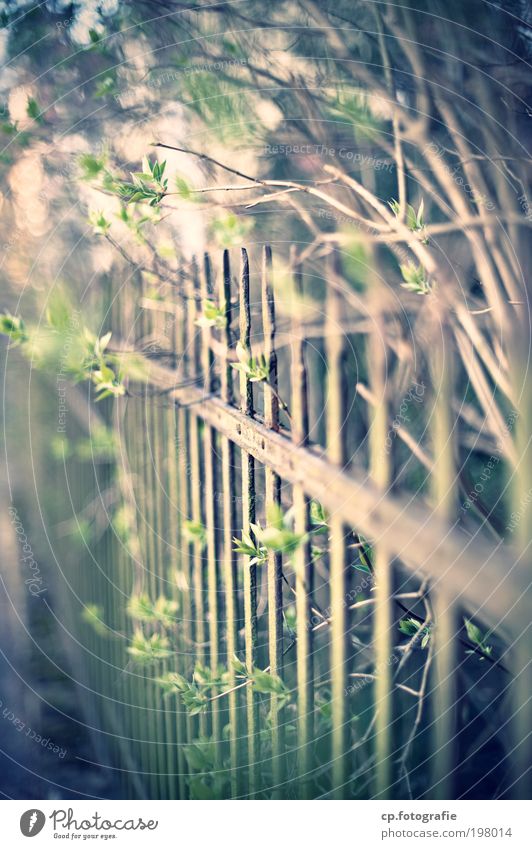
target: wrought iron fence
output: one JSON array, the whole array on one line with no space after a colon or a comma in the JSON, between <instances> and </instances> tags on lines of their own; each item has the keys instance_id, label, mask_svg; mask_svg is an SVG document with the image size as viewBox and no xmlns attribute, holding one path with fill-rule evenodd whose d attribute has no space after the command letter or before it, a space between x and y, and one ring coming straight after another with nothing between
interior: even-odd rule
<instances>
[{"instance_id":1,"label":"wrought iron fence","mask_svg":"<svg viewBox=\"0 0 532 849\"><path fill-rule=\"evenodd\" d=\"M162 301L128 283L108 295L113 331L125 350L141 349L150 361L149 376L129 383L128 394L107 410L118 440L117 462L100 468L96 484L115 479L124 499L87 563L72 563L70 578L86 622L71 619L83 649L87 709L92 722L109 730L108 766L121 774L125 793L135 797L328 798L449 798L474 794L481 777L492 770L498 794L523 794L530 757L529 664L526 545L517 550L494 540L483 527L471 534L462 529L452 407L453 348L444 332L436 334L423 382L408 384L401 404L423 423L424 441L415 439L386 394L386 359L374 307L345 287L337 259L327 265L322 297L309 319L306 296L313 282L291 254L290 273L274 288L271 250L266 246L257 272L242 249L237 282L226 250L218 272L207 255L184 272ZM397 445L408 451L417 482L406 490L397 484ZM174 601L159 618L139 608L138 599ZM77 499L96 482L92 471L79 464ZM505 723L490 725L490 713L503 705ZM291 305L276 322L275 299ZM478 741L478 753L467 744L470 731Z\"/></svg>"}]
</instances>

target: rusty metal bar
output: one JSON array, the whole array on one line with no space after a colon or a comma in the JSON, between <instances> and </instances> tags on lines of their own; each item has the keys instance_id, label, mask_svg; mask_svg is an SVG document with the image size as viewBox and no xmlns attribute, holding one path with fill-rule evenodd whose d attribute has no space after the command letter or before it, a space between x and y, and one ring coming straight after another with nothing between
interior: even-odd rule
<instances>
[{"instance_id":1,"label":"rusty metal bar","mask_svg":"<svg viewBox=\"0 0 532 849\"><path fill-rule=\"evenodd\" d=\"M207 544L208 613L209 631L210 665L213 681L218 677L221 658L221 635L220 606L219 602L221 595L220 564L220 551L218 531L219 524L218 513L218 486L216 436L216 430L205 424L203 431L203 444L205 483L205 509ZM220 770L223 762L221 708L218 698L211 701L212 731L215 753L215 767ZM211 329L208 325L202 328L202 369L205 392L209 394L214 388L210 342ZM210 259L205 254L202 281L202 297L205 302L212 294ZM218 690L213 686L212 696L217 696Z\"/></svg>"},{"instance_id":2,"label":"rusty metal bar","mask_svg":"<svg viewBox=\"0 0 532 849\"><path fill-rule=\"evenodd\" d=\"M245 637L245 661L247 670L250 674L257 665L257 566L249 563L252 558L243 556L244 631ZM260 754L260 743L258 735L259 721L257 699L253 687L246 687L247 736L247 758L248 798L254 798L258 787L258 765ZM243 449L241 455L242 483L242 533L252 536L251 524L256 522L255 461L252 455ZM241 270L239 300L240 343L248 351L250 350L251 332L250 284L248 252L243 248L241 252ZM241 412L252 420L254 415L253 394L252 384L245 372L240 372L240 388Z\"/></svg>"},{"instance_id":3,"label":"rusty metal bar","mask_svg":"<svg viewBox=\"0 0 532 849\"><path fill-rule=\"evenodd\" d=\"M388 798L393 780L392 745L392 733L394 694L392 673L393 633L393 611L392 607L393 585L392 556L387 544L378 538L374 538L374 576L375 585L374 634L376 681L374 690L375 696L375 755L376 759L375 780L375 797ZM386 395L386 357L381 330L380 311L376 303L377 331L368 337L367 358L371 364L370 375L370 386L375 403L370 406L369 461L370 474L373 482L383 495L387 493L390 481L391 460L387 449L388 425L388 405Z\"/></svg>"},{"instance_id":4,"label":"rusty metal bar","mask_svg":"<svg viewBox=\"0 0 532 849\"><path fill-rule=\"evenodd\" d=\"M192 676L194 652L196 640L196 617L194 593L194 555L193 544L185 531L185 522L190 519L192 497L190 435L188 424L188 412L183 406L179 406L177 412L177 440L179 496L179 536L183 581L187 588L183 591L184 649L182 660L183 673L188 680ZM191 343L190 334L195 332L194 324L189 320L188 307L181 314L181 321L177 330L177 347L181 352L181 371L186 380L193 374L188 350ZM186 714L186 741L192 741L197 735L197 718ZM185 278L181 280L184 291L190 291L190 287ZM176 382L176 376L172 371L172 381Z\"/></svg>"},{"instance_id":5,"label":"rusty metal bar","mask_svg":"<svg viewBox=\"0 0 532 849\"><path fill-rule=\"evenodd\" d=\"M177 585L176 575L179 563L179 536L178 507L179 490L178 483L178 472L176 460L176 409L171 403L166 409L166 465L167 497L166 501L167 543L169 554L169 594L179 605L175 626L172 630L177 649L176 666L178 672L184 675L183 654L183 613L184 603L183 594ZM176 731L171 731L171 737L175 742L176 750L171 752L170 761L174 770L177 766L177 773L175 777L176 798L186 798L186 788L183 779L186 767L186 763L183 752L183 746L186 740L186 723L182 704L178 700L176 715L174 703L170 703L167 711Z\"/></svg>"},{"instance_id":6,"label":"rusty metal bar","mask_svg":"<svg viewBox=\"0 0 532 849\"><path fill-rule=\"evenodd\" d=\"M313 644L311 622L311 607L313 587L313 572L310 536L310 501L302 485L296 484L293 488L293 502L295 518L294 531L303 536L303 542L295 552L293 561L296 580L297 670L298 724L298 795L302 798L308 798L310 793L314 732L314 683ZM309 419L304 329L295 302L292 319L291 410L292 438L295 444L304 448L309 443ZM302 269L297 264L292 250L291 263L296 300L303 297Z\"/></svg>"},{"instance_id":7,"label":"rusty metal bar","mask_svg":"<svg viewBox=\"0 0 532 849\"><path fill-rule=\"evenodd\" d=\"M193 576L196 642L195 647L195 659L203 666L207 666L209 653L206 613L206 565L204 553L205 543L200 533L195 533L193 541ZM188 415L191 491L191 518L197 529L204 528L203 472L202 443L200 432L200 421L194 411L190 411ZM194 257L191 266L191 275L187 305L188 339L188 353L190 372L194 377L199 377L201 354L198 346L199 334L196 322L198 315L197 301L200 291L198 268ZM199 727L201 736L208 733L208 714L204 712L199 715Z\"/></svg>"},{"instance_id":8,"label":"rusty metal bar","mask_svg":"<svg viewBox=\"0 0 532 849\"><path fill-rule=\"evenodd\" d=\"M268 367L268 378L264 385L264 426L275 433L279 430L279 409L277 371L277 356L275 348L275 311L272 278L272 256L270 247L266 245L263 251L262 270L262 311L264 338L264 353ZM283 668L282 571L282 556L279 552L268 550L268 637L270 674L281 676ZM281 783L284 779L284 730L279 711L277 694L271 694L272 764L272 790L274 798L279 795ZM267 463L265 469L265 504L267 517L270 510L280 505L280 475Z\"/></svg>"},{"instance_id":9,"label":"rusty metal bar","mask_svg":"<svg viewBox=\"0 0 532 849\"><path fill-rule=\"evenodd\" d=\"M330 585L331 637L330 647L332 710L332 795L338 799L346 798L347 792L349 761L347 753L349 741L348 688L348 606L346 602L348 591L347 530L342 515L333 511L330 518ZM338 288L334 283L338 273L335 256L329 264L326 307L327 313L327 322L331 329L326 340L328 387L326 414L326 436L327 454L331 463L341 468L345 465L345 402L346 392L344 372L345 342L340 326L343 305Z\"/></svg>"},{"instance_id":10,"label":"rusty metal bar","mask_svg":"<svg viewBox=\"0 0 532 849\"><path fill-rule=\"evenodd\" d=\"M238 719L239 693L235 688L236 679L232 661L237 652L238 644L238 600L237 561L233 540L237 527L236 502L234 497L236 486L235 459L235 445L233 441L221 436L222 491L223 509L223 559L225 594L227 652L229 671L229 725L231 794L236 797L241 792L240 751L240 735ZM225 354L221 363L221 397L225 403L232 406L234 402L232 369L227 356L231 346L231 323L232 317L231 294L231 272L229 252L225 250L223 256L223 262L220 297L225 323L222 332L222 340L225 345Z\"/></svg>"},{"instance_id":11,"label":"rusty metal bar","mask_svg":"<svg viewBox=\"0 0 532 849\"><path fill-rule=\"evenodd\" d=\"M432 603L435 618L434 641L434 685L432 690L434 703L434 744L432 762L432 778L434 785L431 791L435 798L444 799L453 798L453 772L457 765L456 733L457 683L456 669L457 663L457 632L460 626L457 620L456 600L448 592L445 570L433 584ZM435 337L442 334L431 350L431 374L434 396L434 402L431 414L431 428L434 462L431 478L432 496L435 511L447 522L451 523L455 510L457 476L454 455L452 404L453 382L453 359L449 335L439 323L434 327Z\"/></svg>"}]
</instances>

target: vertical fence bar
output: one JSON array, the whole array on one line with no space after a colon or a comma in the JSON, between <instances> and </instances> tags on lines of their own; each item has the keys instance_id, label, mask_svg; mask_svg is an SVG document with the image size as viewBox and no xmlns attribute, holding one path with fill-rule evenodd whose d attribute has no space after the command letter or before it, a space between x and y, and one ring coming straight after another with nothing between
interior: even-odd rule
<instances>
[{"instance_id":1,"label":"vertical fence bar","mask_svg":"<svg viewBox=\"0 0 532 849\"><path fill-rule=\"evenodd\" d=\"M167 503L167 539L170 555L169 574L172 591L172 598L178 602L179 606L176 626L173 630L177 651L176 665L177 671L181 674L185 673L183 662L183 637L182 633L183 611L183 593L179 591L176 585L176 571L181 565L179 551L180 542L179 527L177 516L179 492L176 462L176 410L172 403L166 410L166 440L168 496ZM180 799L185 798L185 790L183 778L186 766L183 751L183 745L186 739L186 727L182 704L179 700L177 707L177 715L173 715L174 706L172 702L168 712L175 727L175 739L177 750L172 756L171 763L177 766L176 797Z\"/></svg>"},{"instance_id":2,"label":"vertical fence bar","mask_svg":"<svg viewBox=\"0 0 532 849\"><path fill-rule=\"evenodd\" d=\"M169 571L168 525L166 519L168 493L166 481L166 410L167 400L156 399L154 405L155 420L154 453L156 488L154 496L157 568L158 594L169 597L168 589L171 585ZM174 757L175 725L159 688L156 692L158 709L157 714L158 744L161 798L176 798L176 770ZM161 674L169 673L170 669L169 660L161 662ZM176 628L172 628L172 643Z\"/></svg>"},{"instance_id":3,"label":"vertical fence bar","mask_svg":"<svg viewBox=\"0 0 532 849\"><path fill-rule=\"evenodd\" d=\"M113 414L113 433L116 444L115 463L115 476L121 499L121 506L127 517L127 531L123 534L114 524L113 529L115 543L118 580L117 590L118 624L119 631L127 639L129 624L126 607L130 586L129 576L133 566L132 559L139 559L139 552L136 546L137 538L133 530L136 525L129 516L130 505L127 494L128 481L122 464L127 447L125 441L126 418L128 399L124 397L114 399ZM122 671L116 675L119 679L122 702L121 720L124 730L124 737L131 737L133 733L132 710L132 695L131 678L124 666L126 646L123 639L117 642L119 652L117 667ZM113 330L116 326L120 339L129 338L131 317L129 290L127 286L120 289L114 302L113 319ZM128 798L133 798L135 790L135 782L131 767L134 763L129 756L123 778L124 788ZM123 746L130 747L130 740L123 740Z\"/></svg>"},{"instance_id":4,"label":"vertical fence bar","mask_svg":"<svg viewBox=\"0 0 532 849\"><path fill-rule=\"evenodd\" d=\"M163 438L161 433L162 401L156 394L148 400L146 410L147 428L150 450L148 503L149 504L151 533L153 544L153 560L150 566L152 589L151 597L153 601L165 592L164 572L165 556L162 544L163 533L162 516L162 483L161 479ZM157 798L165 798L168 794L168 767L166 761L164 722L164 715L161 705L161 692L154 680L166 671L164 662L158 662L151 672L151 679L148 686L152 689L154 740L153 744L156 772L154 783L157 788ZM156 348L160 347L160 331L161 315L158 311L149 310L152 345Z\"/></svg>"},{"instance_id":5,"label":"vertical fence bar","mask_svg":"<svg viewBox=\"0 0 532 849\"><path fill-rule=\"evenodd\" d=\"M276 432L279 428L279 403L277 391L277 356L275 348L275 311L272 278L272 256L270 246L265 246L263 252L262 275L262 303L265 359L268 365L268 379L264 386L264 424ZM283 667L282 576L282 557L280 553L268 550L268 626L270 674L281 676ZM284 778L284 732L278 705L278 695L271 694L272 762L273 795L278 797L280 785ZM274 470L265 466L265 499L266 515L275 506L280 504L280 478Z\"/></svg>"},{"instance_id":6,"label":"vertical fence bar","mask_svg":"<svg viewBox=\"0 0 532 849\"><path fill-rule=\"evenodd\" d=\"M146 562L147 574L146 578L148 595L152 601L156 600L159 591L158 568L158 543L155 495L157 485L155 464L156 426L157 412L153 399L150 395L149 385L145 386L142 435L143 449L139 448L144 458L143 469L143 504L145 512L146 544L147 557ZM154 679L160 673L160 664L148 666L144 680L144 686L146 690L146 700L148 740L149 785L150 791L154 798L158 798L161 788L161 780L159 764L160 754L158 742L159 732L158 694L156 694ZM153 315L145 308L143 314L143 334L146 340L153 333Z\"/></svg>"},{"instance_id":7,"label":"vertical fence bar","mask_svg":"<svg viewBox=\"0 0 532 849\"><path fill-rule=\"evenodd\" d=\"M392 607L393 585L393 575L390 554L383 542L376 540L374 546L374 576L375 586L374 633L376 681L374 690L375 696L375 754L376 758L375 775L375 796L385 798L389 796L392 782L392 761L393 685L392 673L393 665L391 661L393 649L393 611ZM386 356L384 336L376 331L368 339L367 359L370 364L370 386L375 402L370 407L369 458L370 474L373 482L385 495L390 483L390 456L386 449L386 442L388 434L388 405L386 397ZM382 327L379 319L377 327Z\"/></svg>"},{"instance_id":8,"label":"vertical fence bar","mask_svg":"<svg viewBox=\"0 0 532 849\"><path fill-rule=\"evenodd\" d=\"M237 796L241 789L241 774L239 768L239 734L238 716L239 694L235 689L235 673L233 665L233 658L237 652L238 628L238 606L237 561L233 540L237 526L235 494L236 483L235 476L235 445L227 437L221 436L223 539L223 562L225 593L226 627L226 638L229 675L229 727L231 796ZM225 347L221 365L221 398L228 405L234 402L232 369L228 357L231 346L231 324L232 316L231 293L231 273L229 252L224 250L220 299L225 322L221 337Z\"/></svg>"},{"instance_id":9,"label":"vertical fence bar","mask_svg":"<svg viewBox=\"0 0 532 849\"><path fill-rule=\"evenodd\" d=\"M196 636L193 569L194 559L192 542L185 532L184 523L190 518L191 508L191 474L190 435L188 427L188 416L186 408L179 407L177 411L177 455L179 520L178 524L179 538L179 554L185 587L182 594L183 608L183 640L182 671L186 678L190 678L193 666L193 654ZM189 312L187 300L176 335L176 346L181 352L182 371L185 379L191 377L189 346L191 342L189 335ZM186 741L191 742L194 737L197 723L195 717L186 714L185 724L186 728ZM182 284L188 299L190 295L186 280L182 279ZM184 711L184 706L180 702L180 709Z\"/></svg>"},{"instance_id":10,"label":"vertical fence bar","mask_svg":"<svg viewBox=\"0 0 532 849\"><path fill-rule=\"evenodd\" d=\"M243 556L243 573L245 648L245 660L247 671L251 674L257 663L257 566L249 563L252 558ZM256 794L258 779L257 770L260 752L260 744L258 736L258 708L256 696L253 687L247 686L246 691L248 795L252 799ZM242 530L244 534L252 535L251 524L256 522L255 459L243 449L241 455L242 479ZM249 259L246 250L242 248L241 253L240 310L240 344L250 352L251 334ZM253 393L252 383L245 372L240 372L240 385L241 411L252 419L254 414Z\"/></svg>"},{"instance_id":11,"label":"vertical fence bar","mask_svg":"<svg viewBox=\"0 0 532 849\"><path fill-rule=\"evenodd\" d=\"M312 747L314 731L314 695L313 646L311 622L311 604L313 588L313 575L309 534L310 526L310 502L302 485L293 485L293 501L295 518L294 531L305 539L294 554L294 567L296 579L297 666L298 722L298 795L302 798L308 798L312 765ZM295 261L295 253L293 249L291 260L295 298L292 311L291 374L291 413L292 439L297 446L307 446L309 438L309 420L304 328L299 316L298 301L303 295L302 269Z\"/></svg>"},{"instance_id":12,"label":"vertical fence bar","mask_svg":"<svg viewBox=\"0 0 532 849\"><path fill-rule=\"evenodd\" d=\"M138 479L137 457L135 452L138 415L138 400L131 398L127 400L124 416L124 428L125 452L128 459L129 475L128 488L131 493L135 491L135 498L134 541L127 544L130 555L127 560L129 565L133 559L135 572L128 584L128 596L138 588L143 577L142 572L143 568L144 556L141 538L142 531L139 513L139 486L133 487L133 481ZM141 680L131 660L126 660L126 671L128 677L131 708L131 732L138 746L133 753L140 772L143 764L143 748L139 742L143 734L141 708L142 700L141 691ZM129 642L135 629L134 623L127 617L127 633Z\"/></svg>"},{"instance_id":13,"label":"vertical fence bar","mask_svg":"<svg viewBox=\"0 0 532 849\"><path fill-rule=\"evenodd\" d=\"M525 309L516 327L510 352L515 396L518 400L516 407L510 415L515 419L515 444L517 461L511 494L511 513L508 529L513 526L515 535L513 555L515 562L512 574L530 573L532 532L532 443L529 436L532 430L532 383L529 376L530 327ZM513 677L510 688L512 719L510 729L511 786L508 793L515 799L530 799L532 791L532 700L530 696L532 689L532 630L529 625L531 596L530 592L523 593L513 615L523 623L513 647L511 662Z\"/></svg>"},{"instance_id":14,"label":"vertical fence bar","mask_svg":"<svg viewBox=\"0 0 532 849\"><path fill-rule=\"evenodd\" d=\"M210 660L213 679L217 679L220 663L220 609L219 600L221 591L219 562L220 558L218 528L218 485L216 443L216 431L211 426L205 425L203 432L203 441L205 476L205 506L207 545L208 601ZM213 379L211 341L211 331L209 325L202 328L202 368L205 392L208 396L213 391ZM212 730L215 753L215 765L218 770L222 765L222 726L219 700L215 699L211 702L212 716ZM202 295L205 302L212 296L210 259L205 253L202 280ZM211 695L216 696L218 691L213 687Z\"/></svg>"},{"instance_id":15,"label":"vertical fence bar","mask_svg":"<svg viewBox=\"0 0 532 849\"><path fill-rule=\"evenodd\" d=\"M441 575L434 590L432 603L435 617L434 648L435 676L434 689L434 742L432 763L433 797L440 799L453 798L453 772L456 766L455 718L457 697L456 676L456 646L457 620L454 602L445 589L445 575ZM452 521L455 505L456 476L453 443L452 399L453 385L453 360L447 328L443 325L441 339L431 348L430 355L434 403L431 416L431 429L434 458L434 464L431 478L432 492L435 513L448 522ZM441 329L437 326L434 335Z\"/></svg>"},{"instance_id":16,"label":"vertical fence bar","mask_svg":"<svg viewBox=\"0 0 532 849\"><path fill-rule=\"evenodd\" d=\"M345 798L348 778L348 732L349 728L348 707L348 620L347 616L348 568L346 542L346 531L342 519L332 514L330 520L330 600L331 620L332 736L332 794L336 799ZM344 418L345 381L344 370L345 346L341 325L343 303L338 288L339 276L337 262L336 257L329 263L326 308L327 328L326 343L328 382L326 429L326 441L328 458L334 464L341 467L345 464L345 441L343 432Z\"/></svg>"},{"instance_id":17,"label":"vertical fence bar","mask_svg":"<svg viewBox=\"0 0 532 849\"><path fill-rule=\"evenodd\" d=\"M147 565L143 519L143 496L141 458L139 436L142 431L142 386L136 383L133 388L134 397L125 400L124 421L125 458L127 475L126 480L127 490L135 508L133 523L133 537L128 541L127 554L127 563L129 567L133 566L133 574L128 573L126 597L140 590L144 584ZM134 663L129 659L126 666L131 706L131 732L135 739L136 747L132 755L138 767L138 774L147 769L146 745L145 741L147 724L145 717L146 694L143 677ZM128 340L137 342L142 336L143 314L138 315L138 300L128 288L125 314L128 316ZM144 775L133 774L132 778L138 796L142 798L148 793L148 782ZM137 625L128 615L126 619L127 627L126 632L131 640ZM142 282L140 288L142 296Z\"/></svg>"},{"instance_id":18,"label":"vertical fence bar","mask_svg":"<svg viewBox=\"0 0 532 849\"><path fill-rule=\"evenodd\" d=\"M135 592L146 591L151 560L149 548L150 536L147 530L146 497L146 466L144 408L147 386L143 384L138 386L139 396L132 408L131 425L131 456L137 483L136 498L139 516L139 538L142 555L142 568L134 587ZM146 682L146 676L137 665L133 665L134 681L138 707L136 712L138 716L137 723L139 738L139 746L140 762L144 783L148 792L152 793L151 772L152 774L151 747L149 739L151 729L150 720L150 694ZM143 345L143 339L146 334L146 317L141 307L136 321L139 329L139 344ZM142 302L143 284L141 279L140 284L140 299ZM137 629L137 623L133 622L133 629Z\"/></svg>"},{"instance_id":19,"label":"vertical fence bar","mask_svg":"<svg viewBox=\"0 0 532 849\"><path fill-rule=\"evenodd\" d=\"M206 592L204 542L200 536L196 534L193 544L193 576L196 642L195 646L196 660L203 666L207 665L208 652L205 602ZM192 521L199 527L203 527L204 522L202 490L202 466L199 419L192 410L188 416L190 461L191 505ZM198 333L196 321L198 315L197 300L199 293L198 267L194 257L191 266L190 296L187 301L188 335L188 352L191 372L194 377L199 377L200 355L198 348ZM208 715L202 712L199 717L200 735L208 734Z\"/></svg>"}]
</instances>

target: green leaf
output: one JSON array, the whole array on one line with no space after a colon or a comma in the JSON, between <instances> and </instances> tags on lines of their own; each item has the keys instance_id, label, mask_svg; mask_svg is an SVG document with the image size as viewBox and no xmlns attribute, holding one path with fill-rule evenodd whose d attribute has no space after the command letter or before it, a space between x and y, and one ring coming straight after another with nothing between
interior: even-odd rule
<instances>
[{"instance_id":1,"label":"green leaf","mask_svg":"<svg viewBox=\"0 0 532 849\"><path fill-rule=\"evenodd\" d=\"M193 675L195 683L201 686L209 686L212 682L213 677L210 669L197 661L195 665Z\"/></svg>"},{"instance_id":2,"label":"green leaf","mask_svg":"<svg viewBox=\"0 0 532 849\"><path fill-rule=\"evenodd\" d=\"M87 180L92 180L98 178L105 169L105 158L103 155L99 157L89 153L81 155L78 160L82 173L82 179Z\"/></svg>"},{"instance_id":3,"label":"green leaf","mask_svg":"<svg viewBox=\"0 0 532 849\"><path fill-rule=\"evenodd\" d=\"M155 633L148 637L139 628L133 636L131 644L127 650L133 660L141 665L145 665L162 660L166 659L172 655L168 638Z\"/></svg>"},{"instance_id":4,"label":"green leaf","mask_svg":"<svg viewBox=\"0 0 532 849\"><path fill-rule=\"evenodd\" d=\"M475 625L472 621L464 617L464 623L469 640L487 657L491 656L493 650L492 646L487 644L487 640L489 637L489 631L484 635L479 627Z\"/></svg>"},{"instance_id":5,"label":"green leaf","mask_svg":"<svg viewBox=\"0 0 532 849\"><path fill-rule=\"evenodd\" d=\"M247 556L251 558L249 565L262 565L267 559L267 550L265 546L254 542L249 534L243 532L240 540L234 536L233 541L234 545L234 551Z\"/></svg>"},{"instance_id":6,"label":"green leaf","mask_svg":"<svg viewBox=\"0 0 532 849\"><path fill-rule=\"evenodd\" d=\"M263 670L255 669L250 677L253 686L257 692L266 694L289 695L289 692L281 678L277 675L273 675Z\"/></svg>"},{"instance_id":7,"label":"green leaf","mask_svg":"<svg viewBox=\"0 0 532 849\"><path fill-rule=\"evenodd\" d=\"M259 382L267 380L269 376L269 366L264 354L259 354L257 357L249 356L247 349L238 341L236 348L236 352L239 363L231 363L232 367L245 374L250 382Z\"/></svg>"},{"instance_id":8,"label":"green leaf","mask_svg":"<svg viewBox=\"0 0 532 849\"><path fill-rule=\"evenodd\" d=\"M196 320L195 325L202 327L214 327L217 329L222 329L226 326L227 322L224 308L218 306L211 300L203 300L203 306L202 315Z\"/></svg>"},{"instance_id":9,"label":"green leaf","mask_svg":"<svg viewBox=\"0 0 532 849\"><path fill-rule=\"evenodd\" d=\"M91 626L98 635L107 637L109 632L108 627L103 621L104 612L102 606L95 604L86 604L81 615L82 620L87 624Z\"/></svg>"},{"instance_id":10,"label":"green leaf","mask_svg":"<svg viewBox=\"0 0 532 849\"><path fill-rule=\"evenodd\" d=\"M300 545L307 535L297 533L292 530L289 525L287 516L284 515L279 505L272 505L268 512L268 519L269 525L263 529L256 525L251 527L260 543L267 549L288 554L294 553Z\"/></svg>"},{"instance_id":11,"label":"green leaf","mask_svg":"<svg viewBox=\"0 0 532 849\"><path fill-rule=\"evenodd\" d=\"M175 181L176 188L179 195L183 200L189 200L193 199L193 195L190 187L187 181L183 178L179 176L176 176Z\"/></svg>"},{"instance_id":12,"label":"green leaf","mask_svg":"<svg viewBox=\"0 0 532 849\"><path fill-rule=\"evenodd\" d=\"M416 228L419 230L423 229L425 225L424 220L424 200L422 199L420 203L416 217Z\"/></svg>"},{"instance_id":13,"label":"green leaf","mask_svg":"<svg viewBox=\"0 0 532 849\"><path fill-rule=\"evenodd\" d=\"M248 674L247 668L244 662L239 659L237 655L234 655L231 662L233 668L238 677L247 678Z\"/></svg>"},{"instance_id":14,"label":"green leaf","mask_svg":"<svg viewBox=\"0 0 532 849\"><path fill-rule=\"evenodd\" d=\"M199 738L183 747L183 751L189 767L193 770L204 773L212 772L215 767L215 749L213 741L209 738Z\"/></svg>"},{"instance_id":15,"label":"green leaf","mask_svg":"<svg viewBox=\"0 0 532 849\"><path fill-rule=\"evenodd\" d=\"M155 679L157 684L163 689L165 695L169 695L183 692L188 686L188 682L181 674L174 672L169 672Z\"/></svg>"},{"instance_id":16,"label":"green leaf","mask_svg":"<svg viewBox=\"0 0 532 849\"><path fill-rule=\"evenodd\" d=\"M421 266L417 266L410 261L408 264L400 266L401 274L405 282L400 285L404 288L416 294L423 295L429 294L431 290L431 286L426 274L425 269Z\"/></svg>"},{"instance_id":17,"label":"green leaf","mask_svg":"<svg viewBox=\"0 0 532 849\"><path fill-rule=\"evenodd\" d=\"M230 213L213 221L212 228L214 237L218 244L222 248L230 248L240 246L253 228L253 221L250 217L246 218Z\"/></svg>"},{"instance_id":18,"label":"green leaf","mask_svg":"<svg viewBox=\"0 0 532 849\"><path fill-rule=\"evenodd\" d=\"M311 532L314 534L319 534L328 533L328 517L326 512L322 505L313 499L310 506L310 515L312 526Z\"/></svg>"},{"instance_id":19,"label":"green leaf","mask_svg":"<svg viewBox=\"0 0 532 849\"><path fill-rule=\"evenodd\" d=\"M430 626L423 626L423 623L413 617L408 618L400 621L399 626L399 630L404 634L410 637L417 635L421 636L421 642L420 644L422 649L426 648L430 640L431 632Z\"/></svg>"},{"instance_id":20,"label":"green leaf","mask_svg":"<svg viewBox=\"0 0 532 849\"><path fill-rule=\"evenodd\" d=\"M155 621L153 605L149 597L146 593L141 593L136 595L131 596L128 602L126 610L129 616L136 620L150 623Z\"/></svg>"},{"instance_id":21,"label":"green leaf","mask_svg":"<svg viewBox=\"0 0 532 849\"><path fill-rule=\"evenodd\" d=\"M166 627L170 627L176 625L176 616L179 606L177 601L168 598L161 594L157 599L153 607L153 613L155 620Z\"/></svg>"},{"instance_id":22,"label":"green leaf","mask_svg":"<svg viewBox=\"0 0 532 849\"><path fill-rule=\"evenodd\" d=\"M8 311L4 313L0 314L0 334L9 336L11 345L15 347L28 341L29 339L25 324L22 318L11 315Z\"/></svg>"},{"instance_id":23,"label":"green leaf","mask_svg":"<svg viewBox=\"0 0 532 849\"><path fill-rule=\"evenodd\" d=\"M90 211L88 218L89 222L93 228L94 235L106 235L109 231L111 227L111 222L107 220L102 211Z\"/></svg>"},{"instance_id":24,"label":"green leaf","mask_svg":"<svg viewBox=\"0 0 532 849\"><path fill-rule=\"evenodd\" d=\"M464 617L464 622L466 629L467 634L469 639L474 643L478 645L481 645L483 641L483 635L481 630L470 620Z\"/></svg>"},{"instance_id":25,"label":"green leaf","mask_svg":"<svg viewBox=\"0 0 532 849\"><path fill-rule=\"evenodd\" d=\"M26 109L27 115L31 118L40 123L42 123L43 119L41 115L41 110L36 100L32 97L28 97Z\"/></svg>"},{"instance_id":26,"label":"green leaf","mask_svg":"<svg viewBox=\"0 0 532 849\"><path fill-rule=\"evenodd\" d=\"M395 199L393 199L387 203L389 204L389 205L392 210L392 211L396 217L399 215L400 210L400 206L399 202Z\"/></svg>"},{"instance_id":27,"label":"green leaf","mask_svg":"<svg viewBox=\"0 0 532 849\"><path fill-rule=\"evenodd\" d=\"M422 626L422 623L415 619L411 617L407 619L400 620L399 625L399 630L404 634L408 636L414 636L419 631Z\"/></svg>"},{"instance_id":28,"label":"green leaf","mask_svg":"<svg viewBox=\"0 0 532 849\"><path fill-rule=\"evenodd\" d=\"M189 541L197 543L204 547L207 541L207 533L205 528L201 522L192 520L185 520L182 527L183 534Z\"/></svg>"},{"instance_id":29,"label":"green leaf","mask_svg":"<svg viewBox=\"0 0 532 849\"><path fill-rule=\"evenodd\" d=\"M110 75L108 75L98 82L95 89L94 96L97 98L108 96L116 92L116 83L114 77Z\"/></svg>"}]
</instances>

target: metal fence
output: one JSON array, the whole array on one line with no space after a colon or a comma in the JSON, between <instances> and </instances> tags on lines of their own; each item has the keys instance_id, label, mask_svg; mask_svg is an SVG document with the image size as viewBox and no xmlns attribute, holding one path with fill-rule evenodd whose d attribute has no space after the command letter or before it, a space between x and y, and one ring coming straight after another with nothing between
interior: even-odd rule
<instances>
[{"instance_id":1,"label":"metal fence","mask_svg":"<svg viewBox=\"0 0 532 849\"><path fill-rule=\"evenodd\" d=\"M424 440L413 439L386 394L386 356L374 307L345 286L337 258L328 262L310 318L308 293L315 283L291 254L288 270L275 284L269 247L252 264L242 249L236 279L227 250L218 270L206 254L201 263L193 261L162 300L130 281L109 296L110 325L124 350L142 350L150 362L148 378L130 382L127 395L105 411L119 440L116 464L77 468L78 500L96 483L100 492L113 481L122 494L120 516L114 514L87 562L72 562L70 580L80 605L70 625L79 636L88 717L108 733L109 751L98 756L121 776L125 795L167 798L409 798L451 798L472 794L493 771L493 795L524 795L530 758L529 675L526 602L528 555L494 540L483 527L468 533L461 527L452 404L454 350L445 332L436 334L423 383L407 384L403 408L423 422ZM175 600L175 621L154 622L127 608L134 595ZM140 631L144 638L158 637L153 662L137 663L129 648ZM397 451L407 451L417 484L402 489L397 482ZM235 550L237 541L248 538L260 551L259 561ZM170 673L178 673L168 696L160 685ZM471 641L463 617L479 632ZM270 531L262 546L257 525ZM276 322L275 299L284 307ZM489 722L502 709L505 721ZM482 759L463 779L464 768ZM183 681L192 684L188 703Z\"/></svg>"}]
</instances>

